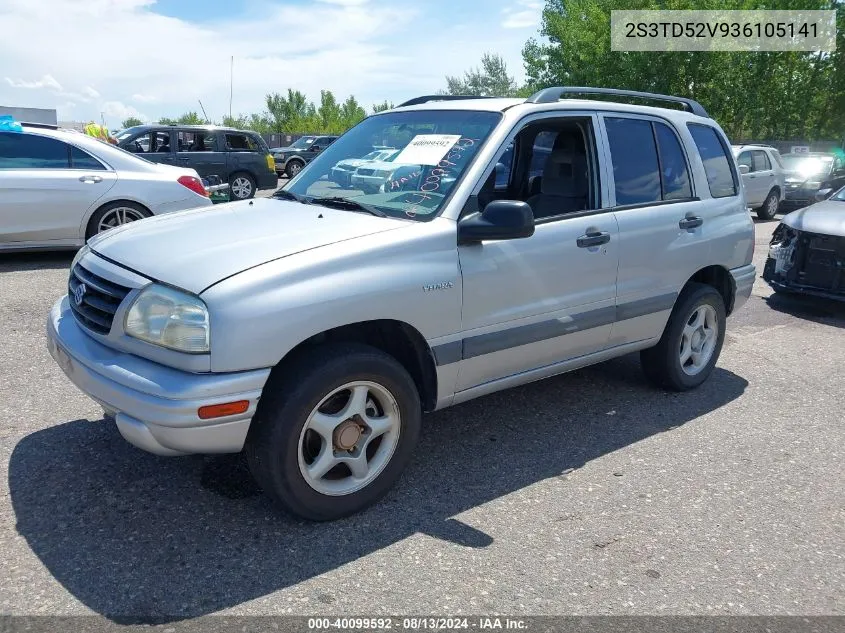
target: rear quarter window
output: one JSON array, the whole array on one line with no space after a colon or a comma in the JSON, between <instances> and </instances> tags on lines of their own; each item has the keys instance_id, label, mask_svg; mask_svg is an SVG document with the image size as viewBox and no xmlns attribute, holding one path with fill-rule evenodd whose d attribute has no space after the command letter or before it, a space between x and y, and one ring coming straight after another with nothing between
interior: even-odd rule
<instances>
[{"instance_id":1,"label":"rear quarter window","mask_svg":"<svg viewBox=\"0 0 845 633\"><path fill-rule=\"evenodd\" d=\"M711 196L717 198L733 196L737 195L737 184L728 155L728 151L716 130L708 125L689 123L688 127L702 160L706 175Z\"/></svg>"}]
</instances>

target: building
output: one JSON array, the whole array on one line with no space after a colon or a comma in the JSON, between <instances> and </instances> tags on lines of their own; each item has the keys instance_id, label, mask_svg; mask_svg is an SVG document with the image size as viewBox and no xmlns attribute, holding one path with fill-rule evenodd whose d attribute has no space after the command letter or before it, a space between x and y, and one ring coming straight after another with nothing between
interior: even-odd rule
<instances>
[{"instance_id":1,"label":"building","mask_svg":"<svg viewBox=\"0 0 845 633\"><path fill-rule=\"evenodd\" d=\"M11 115L15 121L27 123L38 123L52 125L57 125L57 111L54 109L30 108L5 106L0 106L0 115Z\"/></svg>"}]
</instances>

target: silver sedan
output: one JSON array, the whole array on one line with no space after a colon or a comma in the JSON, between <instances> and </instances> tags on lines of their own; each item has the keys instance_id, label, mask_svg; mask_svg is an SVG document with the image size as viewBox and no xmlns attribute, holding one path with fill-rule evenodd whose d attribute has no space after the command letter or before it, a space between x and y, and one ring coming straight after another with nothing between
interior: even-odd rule
<instances>
[{"instance_id":1,"label":"silver sedan","mask_svg":"<svg viewBox=\"0 0 845 633\"><path fill-rule=\"evenodd\" d=\"M78 132L46 126L24 126L22 132L0 131L0 251L34 248L58 249L80 247L90 237L105 230L154 215L212 205L207 192L195 170L153 163Z\"/></svg>"}]
</instances>

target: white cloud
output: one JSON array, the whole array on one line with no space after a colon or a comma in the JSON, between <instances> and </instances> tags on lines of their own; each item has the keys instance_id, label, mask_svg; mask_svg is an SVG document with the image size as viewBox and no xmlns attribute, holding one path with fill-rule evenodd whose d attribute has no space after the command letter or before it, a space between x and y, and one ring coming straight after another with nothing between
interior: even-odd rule
<instances>
[{"instance_id":1,"label":"white cloud","mask_svg":"<svg viewBox=\"0 0 845 633\"><path fill-rule=\"evenodd\" d=\"M353 93L365 107L387 99L396 103L416 95L433 93L445 86L444 75L457 75L478 64L484 51L500 52L512 72L521 78L521 49L527 34L501 26L502 14L488 9L486 0L477 0L477 13L461 24L449 17L452 0L437 0L403 5L387 0L325 0L309 3L269 3L264 0L245 0L249 9L217 21L181 20L156 13L154 0L0 0L0 23L5 31L0 41L0 55L5 69L14 69L14 76L0 83L0 104L39 107L58 107L69 100L75 102L74 117L98 119L105 111L108 125L115 125L128 116L141 116L134 104L153 120L197 109L200 98L210 118L219 120L229 109L229 61L234 56L234 114L262 111L266 93L293 87L318 101L320 89L331 89L340 100ZM55 34L59 32L74 45L55 55ZM154 33L156 45L151 46L149 37L126 37L126 33ZM43 90L21 90L28 85Z\"/></svg>"},{"instance_id":2,"label":"white cloud","mask_svg":"<svg viewBox=\"0 0 845 633\"><path fill-rule=\"evenodd\" d=\"M28 81L20 79L13 79L7 76L5 79L8 84L14 88L33 89L43 89L45 88L52 89L58 92L62 91L62 87L51 74L45 74L41 79L33 81Z\"/></svg>"},{"instance_id":3,"label":"white cloud","mask_svg":"<svg viewBox=\"0 0 845 633\"><path fill-rule=\"evenodd\" d=\"M130 117L138 118L146 122L149 118L132 106L123 103L119 101L107 101L102 104L101 111L105 116L118 122Z\"/></svg>"},{"instance_id":4,"label":"white cloud","mask_svg":"<svg viewBox=\"0 0 845 633\"><path fill-rule=\"evenodd\" d=\"M539 26L543 5L539 0L517 0L518 7L507 7L502 10L503 18L501 26L507 29L521 29Z\"/></svg>"}]
</instances>

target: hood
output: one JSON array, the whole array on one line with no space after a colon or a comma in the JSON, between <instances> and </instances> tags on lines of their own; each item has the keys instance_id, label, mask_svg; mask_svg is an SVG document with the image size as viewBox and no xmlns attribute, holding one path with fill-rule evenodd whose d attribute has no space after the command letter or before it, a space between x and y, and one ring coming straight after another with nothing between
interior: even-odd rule
<instances>
[{"instance_id":1,"label":"hood","mask_svg":"<svg viewBox=\"0 0 845 633\"><path fill-rule=\"evenodd\" d=\"M845 201L836 201L826 200L793 212L785 216L781 222L786 225L797 230L836 236L845 236Z\"/></svg>"},{"instance_id":2,"label":"hood","mask_svg":"<svg viewBox=\"0 0 845 633\"><path fill-rule=\"evenodd\" d=\"M94 252L152 279L170 284L198 294L218 281L258 265L304 251L364 236L409 226L407 221L281 200L257 198L252 200L229 203L157 216L112 229L89 240L89 245Z\"/></svg>"}]
</instances>

